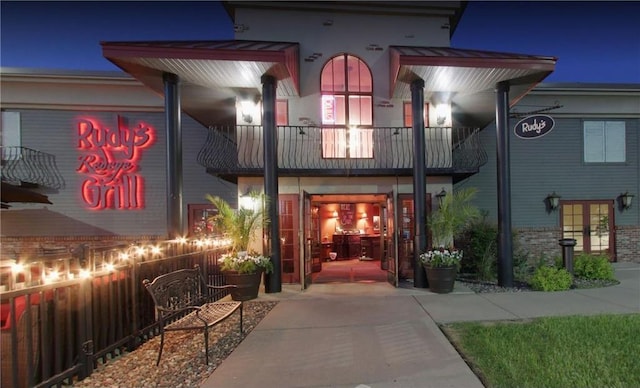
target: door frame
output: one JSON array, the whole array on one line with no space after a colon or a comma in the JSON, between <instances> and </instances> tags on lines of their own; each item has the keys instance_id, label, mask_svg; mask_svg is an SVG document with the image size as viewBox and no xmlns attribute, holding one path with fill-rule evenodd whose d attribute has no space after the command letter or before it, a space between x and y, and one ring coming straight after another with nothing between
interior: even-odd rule
<instances>
[{"instance_id":1,"label":"door frame","mask_svg":"<svg viewBox=\"0 0 640 388\"><path fill-rule=\"evenodd\" d=\"M565 238L565 227L564 218L565 205L582 205L582 224L583 250L576 252L592 253L591 248L591 242L590 205L597 204L606 204L608 207L608 214L609 246L607 255L612 263L616 261L615 216L615 200L560 200L559 211L560 223L560 227L562 238ZM567 238L572 238L573 234L571 235L567 235ZM574 233L578 231L571 231Z\"/></svg>"}]
</instances>

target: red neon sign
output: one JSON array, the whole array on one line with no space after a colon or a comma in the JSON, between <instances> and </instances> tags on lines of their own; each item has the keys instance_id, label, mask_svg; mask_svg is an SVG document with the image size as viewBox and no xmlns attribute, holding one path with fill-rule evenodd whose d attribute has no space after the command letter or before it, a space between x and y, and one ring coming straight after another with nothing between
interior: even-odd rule
<instances>
[{"instance_id":1,"label":"red neon sign","mask_svg":"<svg viewBox=\"0 0 640 388\"><path fill-rule=\"evenodd\" d=\"M91 208L96 210L113 209L137 209L144 208L144 178L137 172L143 150L151 146L155 141L156 133L153 128L141 121L136 128L130 128L125 118L118 116L117 123L117 129L110 129L91 119L79 119L77 127L77 147L80 152L79 163L76 171L85 177L81 185L81 198Z\"/></svg>"}]
</instances>

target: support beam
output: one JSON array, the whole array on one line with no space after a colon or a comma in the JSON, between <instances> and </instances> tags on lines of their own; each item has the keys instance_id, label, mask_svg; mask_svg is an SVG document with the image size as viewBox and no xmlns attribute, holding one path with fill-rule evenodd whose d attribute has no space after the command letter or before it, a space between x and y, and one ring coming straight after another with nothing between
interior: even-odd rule
<instances>
[{"instance_id":1,"label":"support beam","mask_svg":"<svg viewBox=\"0 0 640 388\"><path fill-rule=\"evenodd\" d=\"M509 113L509 84L506 82L501 82L496 85L496 127L497 149L497 177L498 241L498 282L500 286L507 287L513 287L513 246L511 224L510 168L509 145L509 125L508 121Z\"/></svg>"},{"instance_id":2,"label":"support beam","mask_svg":"<svg viewBox=\"0 0 640 388\"><path fill-rule=\"evenodd\" d=\"M419 288L424 288L428 287L426 275L419 261L419 255L426 250L427 246L426 221L426 190L425 135L424 112L424 81L420 79L411 82L411 93L413 136L414 141L413 148L414 161L413 176L414 210L414 250L413 248L414 287Z\"/></svg>"},{"instance_id":3,"label":"support beam","mask_svg":"<svg viewBox=\"0 0 640 388\"><path fill-rule=\"evenodd\" d=\"M167 166L167 230L169 239L174 239L184 235L183 199L183 180L182 176L183 164L182 149L181 111L180 109L181 103L179 85L179 79L177 75L169 73L164 73L163 76L165 103L165 114Z\"/></svg>"},{"instance_id":4,"label":"support beam","mask_svg":"<svg viewBox=\"0 0 640 388\"><path fill-rule=\"evenodd\" d=\"M270 221L268 232L268 240L270 245L267 252L271 257L273 263L274 269L272 273L265 276L265 293L272 293L281 292L282 286L281 268L282 268L279 219L278 178L277 144L278 142L275 111L276 103L276 93L277 81L273 76L263 75L261 79L262 85L262 92L263 114L262 118L264 150L264 183L265 193L268 199L267 215Z\"/></svg>"}]
</instances>

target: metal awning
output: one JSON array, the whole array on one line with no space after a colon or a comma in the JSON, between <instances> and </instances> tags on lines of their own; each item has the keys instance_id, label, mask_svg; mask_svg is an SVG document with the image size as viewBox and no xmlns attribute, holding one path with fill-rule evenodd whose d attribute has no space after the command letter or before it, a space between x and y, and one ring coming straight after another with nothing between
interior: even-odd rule
<instances>
[{"instance_id":1,"label":"metal awning","mask_svg":"<svg viewBox=\"0 0 640 388\"><path fill-rule=\"evenodd\" d=\"M181 81L182 109L204 125L210 125L219 121L221 117L233 116L235 112L233 104L229 104L230 98L233 102L236 96L261 93L261 77L266 74L273 76L278 80L277 96L299 96L299 45L295 43L260 41L226 40L224 41L163 41L141 42L101 42L103 56L147 86L160 94L164 93L162 74L166 72L178 75Z\"/></svg>"},{"instance_id":2,"label":"metal awning","mask_svg":"<svg viewBox=\"0 0 640 388\"><path fill-rule=\"evenodd\" d=\"M425 100L451 102L453 114L462 125L483 127L495 118L495 87L500 82L507 81L510 85L510 106L514 105L519 100L529 91L554 71L557 58L553 57L441 47L390 46L391 98L410 99L410 83L418 78L425 81Z\"/></svg>"},{"instance_id":3,"label":"metal awning","mask_svg":"<svg viewBox=\"0 0 640 388\"><path fill-rule=\"evenodd\" d=\"M235 97L249 94L256 95L261 93L261 77L266 74L274 76L278 81L277 96L300 96L299 43L227 40L220 41L113 42L101 42L104 57L158 93L163 94L162 73L167 72L175 74L181 79L181 102L183 110L205 126L233 122ZM555 69L556 58L552 57L439 47L389 46L390 73L390 97L406 100L410 99L410 83L418 78L425 81L425 101L451 102L453 115L458 124L464 126L483 127L495 119L495 87L498 82L508 81L511 86L510 105L514 104Z\"/></svg>"}]
</instances>

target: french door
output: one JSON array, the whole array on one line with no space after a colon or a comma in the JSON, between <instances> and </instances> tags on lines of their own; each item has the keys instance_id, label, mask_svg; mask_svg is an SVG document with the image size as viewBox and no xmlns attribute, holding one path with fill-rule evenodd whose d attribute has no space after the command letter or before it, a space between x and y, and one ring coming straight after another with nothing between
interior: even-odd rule
<instances>
[{"instance_id":1,"label":"french door","mask_svg":"<svg viewBox=\"0 0 640 388\"><path fill-rule=\"evenodd\" d=\"M384 237L383 252L383 267L386 266L387 272L387 281L395 287L398 287L398 253L396 247L396 234L395 211L394 207L395 201L395 196L393 190L387 194L386 207L382 208L382 224L383 222L382 232Z\"/></svg>"},{"instance_id":2,"label":"french door","mask_svg":"<svg viewBox=\"0 0 640 388\"><path fill-rule=\"evenodd\" d=\"M297 194L281 194L278 196L279 204L279 217L282 269L282 283L300 283L300 257L299 226L299 198Z\"/></svg>"},{"instance_id":3,"label":"french door","mask_svg":"<svg viewBox=\"0 0 640 388\"><path fill-rule=\"evenodd\" d=\"M613 200L598 201L590 200L588 201L561 201L561 221L562 237L576 239L576 244L574 251L579 252L608 255L610 261L615 261L614 204Z\"/></svg>"}]
</instances>

